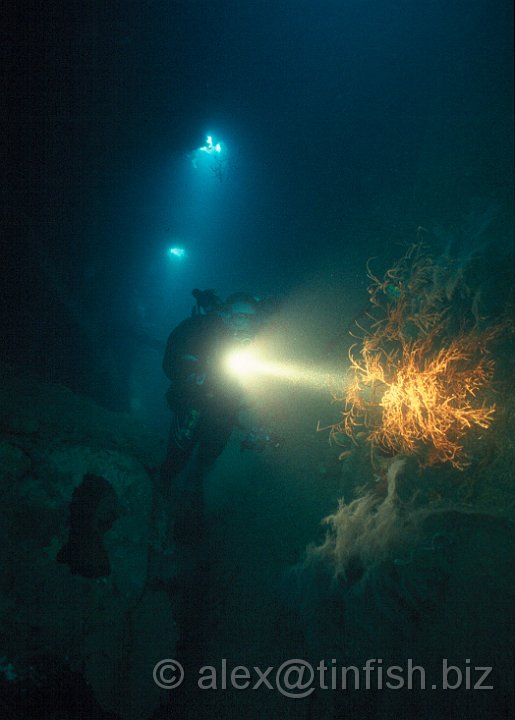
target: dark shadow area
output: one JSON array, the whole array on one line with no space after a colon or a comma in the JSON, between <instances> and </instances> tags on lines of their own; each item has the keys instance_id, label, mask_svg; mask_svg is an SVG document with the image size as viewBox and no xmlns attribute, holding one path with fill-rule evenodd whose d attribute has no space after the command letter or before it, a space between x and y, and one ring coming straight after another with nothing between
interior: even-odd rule
<instances>
[{"instance_id":1,"label":"dark shadow area","mask_svg":"<svg viewBox=\"0 0 515 720\"><path fill-rule=\"evenodd\" d=\"M108 555L103 542L103 536L110 528L119 515L118 503L115 492L110 483L101 477L90 474L86 474L78 487L74 490L69 513L69 536L66 544L62 547L57 556L57 561L68 565L72 574L78 574L87 578L96 578L108 576L111 570Z\"/></svg>"}]
</instances>

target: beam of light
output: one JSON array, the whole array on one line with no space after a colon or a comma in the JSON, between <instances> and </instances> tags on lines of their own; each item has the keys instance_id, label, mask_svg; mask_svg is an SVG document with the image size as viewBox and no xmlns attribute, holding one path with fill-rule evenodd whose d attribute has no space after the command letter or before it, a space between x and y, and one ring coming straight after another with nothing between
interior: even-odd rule
<instances>
[{"instance_id":1,"label":"beam of light","mask_svg":"<svg viewBox=\"0 0 515 720\"><path fill-rule=\"evenodd\" d=\"M228 372L234 375L247 384L258 377L268 377L294 384L298 384L317 389L337 388L342 389L346 382L343 372L337 373L310 369L283 362L279 362L261 358L258 353L250 348L230 351L225 358L225 367Z\"/></svg>"}]
</instances>

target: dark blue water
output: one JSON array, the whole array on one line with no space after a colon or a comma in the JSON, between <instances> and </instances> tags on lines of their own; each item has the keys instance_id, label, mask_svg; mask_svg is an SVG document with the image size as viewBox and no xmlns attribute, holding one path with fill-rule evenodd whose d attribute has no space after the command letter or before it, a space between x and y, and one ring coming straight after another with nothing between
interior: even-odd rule
<instances>
[{"instance_id":1,"label":"dark blue water","mask_svg":"<svg viewBox=\"0 0 515 720\"><path fill-rule=\"evenodd\" d=\"M35 385L58 384L103 408L142 421L164 449L169 419L161 362L168 333L193 310L192 288L215 289L221 298L243 290L269 303L262 343L271 356L318 373L345 371L356 325L371 322L366 261L380 279L418 238L447 276L437 287L456 336L476 323L480 333L503 321L505 330L487 350L496 367L492 385L476 402L496 405L493 426L466 436L467 466L463 471L409 457L392 490L391 453L374 464L366 441L343 461L315 426L336 423L343 408L319 382L274 381L250 388L246 415L204 480L205 533L190 545L164 550L145 535L156 571L145 587L148 615L132 607L115 663L117 676L89 688L91 675L72 661L69 646L39 640L51 625L43 612L18 643L12 641L12 620L0 622L0 675L5 717L78 718L80 711L55 694L60 683L80 696L91 717L255 718L508 718L513 714L513 335L507 322L513 310L513 21L511 4L502 0L414 3L406 0L362 1L138 0L122 3L24 2L4 13L2 50L2 362L4 381L2 437L25 454L1 487L12 516L4 536L18 538L43 523L46 548L66 541L67 507L52 515L85 474L104 475L101 467L80 464L54 487L46 456L53 447L44 410L53 392L34 390ZM296 700L262 682L257 689L201 691L194 679L202 665L219 666L224 657L230 665L262 669L297 658L333 669L381 658L382 665L406 668L409 658L437 680L438 689L386 689L377 685L348 692L324 687L318 670L316 690ZM177 634L169 653L187 667L190 679L179 693L156 692L149 667L131 660L131 648L158 636L163 614L176 617ZM51 509L20 511L11 496L12 477L24 479L20 497L38 498L32 475L51 488ZM26 554L17 539L9 553L1 594L9 608L21 591L10 576ZM101 425L83 432L82 446L114 452ZM463 674L460 690L441 689L443 659ZM63 409L63 437L75 436L86 411ZM323 517L335 514L342 497L354 510L340 510L334 535L327 539ZM130 706L123 671L149 707ZM488 691L464 687L479 678L477 667L489 667ZM156 537L164 528L168 511L153 508ZM18 400L33 420L20 424L10 404ZM142 462L154 483L160 459ZM27 576L55 577L28 564ZM12 374L32 378L28 391ZM130 578L131 552L128 548L124 579ZM88 531L100 543L94 518ZM149 606L159 596L152 623ZM35 606L47 607L36 593Z\"/></svg>"}]
</instances>

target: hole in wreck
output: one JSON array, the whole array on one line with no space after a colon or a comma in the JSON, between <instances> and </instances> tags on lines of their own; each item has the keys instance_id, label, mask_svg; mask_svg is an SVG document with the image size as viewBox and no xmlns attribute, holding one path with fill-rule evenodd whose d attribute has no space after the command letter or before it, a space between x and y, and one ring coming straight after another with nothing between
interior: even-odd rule
<instances>
[{"instance_id":1,"label":"hole in wreck","mask_svg":"<svg viewBox=\"0 0 515 720\"><path fill-rule=\"evenodd\" d=\"M103 542L104 534L109 530L119 514L118 501L113 487L105 478L92 474L85 474L80 485L74 489L69 509L68 527L69 525L68 539L57 555L58 562L68 565L70 572L88 578L96 578L108 576L111 571L108 554Z\"/></svg>"}]
</instances>

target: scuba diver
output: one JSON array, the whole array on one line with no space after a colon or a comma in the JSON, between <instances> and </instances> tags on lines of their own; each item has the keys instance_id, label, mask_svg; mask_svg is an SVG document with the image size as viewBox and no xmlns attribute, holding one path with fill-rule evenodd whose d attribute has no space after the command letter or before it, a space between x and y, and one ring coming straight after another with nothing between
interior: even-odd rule
<instances>
[{"instance_id":1,"label":"scuba diver","mask_svg":"<svg viewBox=\"0 0 515 720\"><path fill-rule=\"evenodd\" d=\"M203 291L195 289L192 293L197 302L191 317L181 322L171 333L168 339L163 362L163 369L171 384L166 396L172 415L167 454L160 473L162 487L170 494L174 511L174 540L181 542L193 541L200 533L203 523L203 478L207 470L221 453L226 445L243 404L241 387L227 376L222 367L222 359L228 350L251 341L259 327L258 301L250 295L242 293L233 294L223 303L212 289ZM191 459L193 464L185 480L181 475Z\"/></svg>"}]
</instances>

